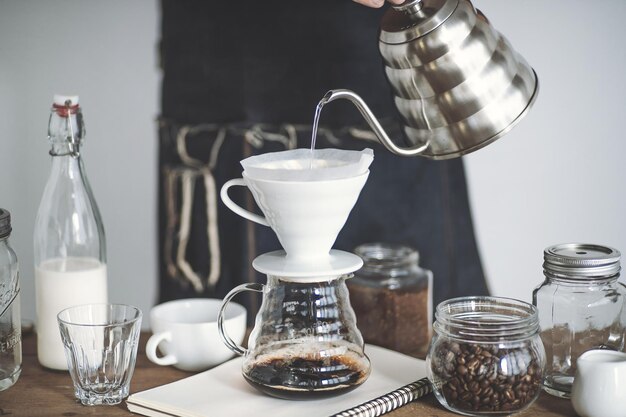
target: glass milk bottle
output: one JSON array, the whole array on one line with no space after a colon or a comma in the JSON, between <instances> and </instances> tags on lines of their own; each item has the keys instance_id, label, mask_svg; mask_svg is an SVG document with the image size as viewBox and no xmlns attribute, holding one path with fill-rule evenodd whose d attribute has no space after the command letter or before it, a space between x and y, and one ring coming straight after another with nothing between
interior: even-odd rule
<instances>
[{"instance_id":1,"label":"glass milk bottle","mask_svg":"<svg viewBox=\"0 0 626 417\"><path fill-rule=\"evenodd\" d=\"M40 364L50 369L67 370L67 364L57 322L57 314L62 310L73 305L107 302L107 281L105 236L100 214L85 172L81 152L85 131L82 115L77 96L58 96L54 97L49 121L48 136L51 147L52 167L38 211L34 235L35 279L37 322L37 350Z\"/></svg>"},{"instance_id":2,"label":"glass milk bottle","mask_svg":"<svg viewBox=\"0 0 626 417\"><path fill-rule=\"evenodd\" d=\"M0 392L15 384L21 372L22 357L21 344L20 293L18 266L17 257L9 243L9 237L11 233L11 221L10 214L7 210L0 208Z\"/></svg>"}]
</instances>

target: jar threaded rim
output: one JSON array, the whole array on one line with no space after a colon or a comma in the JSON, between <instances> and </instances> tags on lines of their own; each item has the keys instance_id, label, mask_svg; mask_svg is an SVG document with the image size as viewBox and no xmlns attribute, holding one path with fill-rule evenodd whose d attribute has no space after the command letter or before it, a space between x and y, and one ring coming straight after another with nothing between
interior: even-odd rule
<instances>
[{"instance_id":1,"label":"jar threaded rim","mask_svg":"<svg viewBox=\"0 0 626 417\"><path fill-rule=\"evenodd\" d=\"M419 260L419 255L418 251L408 246L398 244L384 243L368 243L357 246L354 251L355 254L363 259L365 268L379 268L381 269L397 267L410 264L418 264Z\"/></svg>"},{"instance_id":2,"label":"jar threaded rim","mask_svg":"<svg viewBox=\"0 0 626 417\"><path fill-rule=\"evenodd\" d=\"M539 321L536 307L528 303L511 298L487 296L472 296L455 298L444 301L437 306L435 314L436 319L434 328L438 333L461 340L483 343L495 343L505 341L511 341L524 340L534 336L539 333Z\"/></svg>"}]
</instances>

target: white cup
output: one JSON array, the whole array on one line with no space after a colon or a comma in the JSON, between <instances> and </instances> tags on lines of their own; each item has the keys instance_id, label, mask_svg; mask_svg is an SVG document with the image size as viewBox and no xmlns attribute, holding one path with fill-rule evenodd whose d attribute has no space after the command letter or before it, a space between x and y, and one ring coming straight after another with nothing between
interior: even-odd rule
<instances>
[{"instance_id":1,"label":"white cup","mask_svg":"<svg viewBox=\"0 0 626 417\"><path fill-rule=\"evenodd\" d=\"M243 178L233 179L226 182L221 190L221 198L225 205L237 214L247 219L272 228L286 252L288 258L302 260L318 259L327 257L331 248L349 216L369 175L369 171L356 176L333 180L311 181L290 181L264 180L252 178L244 171ZM232 201L228 195L228 189L233 186L244 186L249 189L265 217L250 212L242 208Z\"/></svg>"},{"instance_id":2,"label":"white cup","mask_svg":"<svg viewBox=\"0 0 626 417\"><path fill-rule=\"evenodd\" d=\"M172 365L177 368L186 371L199 371L208 369L231 358L233 354L224 344L219 335L217 325L217 318L221 304L221 300L215 299L183 299L167 302L153 307L150 312L150 317L153 334L148 341L146 347L146 354L149 360L156 364L165 366ZM225 313L224 324L232 338L242 343L246 330L246 311L244 307L236 303L230 303ZM157 349L163 353L163 357L157 356Z\"/></svg>"},{"instance_id":3,"label":"white cup","mask_svg":"<svg viewBox=\"0 0 626 417\"><path fill-rule=\"evenodd\" d=\"M576 412L582 417L626 417L626 353L606 350L591 350L582 354L577 361L577 370L572 389L572 404Z\"/></svg>"}]
</instances>

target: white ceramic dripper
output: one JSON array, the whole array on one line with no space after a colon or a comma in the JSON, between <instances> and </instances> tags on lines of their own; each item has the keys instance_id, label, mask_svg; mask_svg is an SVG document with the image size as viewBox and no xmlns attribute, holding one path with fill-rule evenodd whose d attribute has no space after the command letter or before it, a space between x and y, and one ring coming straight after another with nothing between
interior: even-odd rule
<instances>
[{"instance_id":1,"label":"white ceramic dripper","mask_svg":"<svg viewBox=\"0 0 626 417\"><path fill-rule=\"evenodd\" d=\"M294 262L308 263L328 258L331 248L354 206L369 175L369 171L353 177L324 181L285 181L263 180L252 178L244 171L243 178L231 180L225 183L221 190L222 201L234 212L247 219L272 228L286 252L286 257ZM242 208L232 201L228 195L228 189L233 186L247 186L264 215L260 216Z\"/></svg>"},{"instance_id":2,"label":"white ceramic dripper","mask_svg":"<svg viewBox=\"0 0 626 417\"><path fill-rule=\"evenodd\" d=\"M364 261L352 253L331 249L339 233L345 224L369 176L368 168L373 159L373 150L351 151L331 148L320 150L297 149L252 156L241 161L244 171L241 178L228 180L221 189L221 198L227 207L244 218L269 227L275 232L284 250L262 254L253 261L253 268L261 273L304 282L315 282L352 273L361 267ZM230 199L228 189L234 186L245 186L250 190L263 215L258 215L242 208Z\"/></svg>"}]
</instances>

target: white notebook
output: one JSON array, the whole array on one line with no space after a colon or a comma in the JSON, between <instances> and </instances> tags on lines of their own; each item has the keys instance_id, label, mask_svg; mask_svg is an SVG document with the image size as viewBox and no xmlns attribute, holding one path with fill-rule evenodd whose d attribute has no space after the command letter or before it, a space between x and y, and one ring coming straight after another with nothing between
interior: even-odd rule
<instances>
[{"instance_id":1,"label":"white notebook","mask_svg":"<svg viewBox=\"0 0 626 417\"><path fill-rule=\"evenodd\" d=\"M244 379L241 373L241 357L231 360L215 368L175 382L131 395L127 401L128 408L131 412L153 417L253 417L290 417L300 415L310 417L327 417L370 400L425 377L426 373L424 361L372 345L366 345L365 351L372 364L372 371L367 381L353 391L336 397L321 400L295 401L276 399L263 394L251 387Z\"/></svg>"}]
</instances>

